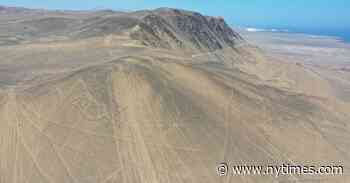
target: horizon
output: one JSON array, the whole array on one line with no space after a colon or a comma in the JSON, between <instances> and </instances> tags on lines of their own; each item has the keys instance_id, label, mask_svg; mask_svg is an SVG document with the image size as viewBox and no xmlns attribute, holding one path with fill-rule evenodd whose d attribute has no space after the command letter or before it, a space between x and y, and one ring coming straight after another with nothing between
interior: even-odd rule
<instances>
[{"instance_id":1,"label":"horizon","mask_svg":"<svg viewBox=\"0 0 350 183\"><path fill-rule=\"evenodd\" d=\"M165 7L190 10L200 12L204 14L215 16L222 16L232 25L248 27L291 29L340 29L345 30L350 29L350 13L348 10L350 6L350 2L345 0L314 0L306 1L296 0L292 2L271 0L254 0L243 2L236 0L227 1L225 0L220 0L213 2L207 1L203 1L199 3L193 2L188 2L183 0L173 1L168 0L164 1L154 0L133 0L126 2L117 2L109 0L98 1L96 0L83 1L79 0L72 2L73 1L63 0L58 2L39 0L35 2L27 0L4 0L0 5L8 6L29 8L36 9L61 10L91 10L106 9L128 11L132 11L146 9L153 9L161 7Z\"/></svg>"},{"instance_id":2,"label":"horizon","mask_svg":"<svg viewBox=\"0 0 350 183\"><path fill-rule=\"evenodd\" d=\"M19 0L11 1L5 0L0 6L15 7L20 7L32 9L90 11L103 10L126 11L134 11L148 9L150 10L164 7L188 10L198 12L202 14L213 16L220 16L224 18L228 24L234 27L249 28L254 28L268 30L276 29L277 30L287 30L291 32L303 33L319 35L325 35L338 37L346 41L350 41L350 14L347 10L350 6L350 2L343 0L335 0L331 2L326 0L313 0L306 2L298 0L291 2L279 2L272 0L256 0L245 2L219 0L213 3L208 1L200 3L186 2L181 0L176 2L172 1L159 2L158 0L144 0L146 1L133 0L129 2L113 2L109 0L100 1L92 0L84 3L80 0L72 2L65 0L58 2L38 0L34 3L27 0Z\"/></svg>"}]
</instances>

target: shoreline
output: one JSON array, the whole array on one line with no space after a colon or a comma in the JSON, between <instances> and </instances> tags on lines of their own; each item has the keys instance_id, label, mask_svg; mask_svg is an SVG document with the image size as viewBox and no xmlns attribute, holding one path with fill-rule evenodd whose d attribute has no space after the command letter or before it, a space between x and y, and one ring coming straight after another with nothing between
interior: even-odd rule
<instances>
[{"instance_id":1,"label":"shoreline","mask_svg":"<svg viewBox=\"0 0 350 183\"><path fill-rule=\"evenodd\" d=\"M305 36L312 38L325 39L330 39L338 41L343 43L350 44L350 34L349 32L349 36L340 35L342 34L341 32L337 33L338 32L328 33L320 33L309 31L295 31L287 29L262 29L258 28L242 27L243 28L238 28L245 32L252 33L266 33L285 34L289 34Z\"/></svg>"}]
</instances>

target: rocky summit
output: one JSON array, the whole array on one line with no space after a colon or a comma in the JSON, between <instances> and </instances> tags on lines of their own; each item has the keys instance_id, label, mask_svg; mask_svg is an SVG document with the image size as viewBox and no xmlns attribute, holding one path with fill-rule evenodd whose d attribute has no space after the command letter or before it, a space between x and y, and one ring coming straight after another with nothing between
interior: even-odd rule
<instances>
[{"instance_id":1,"label":"rocky summit","mask_svg":"<svg viewBox=\"0 0 350 183\"><path fill-rule=\"evenodd\" d=\"M141 22L137 25L136 30L132 31L132 36L141 41L146 45L149 45L157 47L176 48L191 48L203 50L214 50L221 49L225 47L233 47L238 42L243 40L239 35L230 28L222 18L208 17L202 15L198 13L181 10L171 9L162 9L162 8L150 13L141 18Z\"/></svg>"}]
</instances>

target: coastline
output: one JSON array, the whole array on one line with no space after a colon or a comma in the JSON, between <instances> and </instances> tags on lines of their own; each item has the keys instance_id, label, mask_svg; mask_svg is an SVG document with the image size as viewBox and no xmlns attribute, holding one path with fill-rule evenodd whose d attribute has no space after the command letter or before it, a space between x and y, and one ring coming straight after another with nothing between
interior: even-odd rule
<instances>
[{"instance_id":1,"label":"coastline","mask_svg":"<svg viewBox=\"0 0 350 183\"><path fill-rule=\"evenodd\" d=\"M302 35L317 38L324 38L336 40L340 42L344 42L345 43L350 44L350 30L348 31L334 31L314 30L300 30L286 29L268 28L270 29L261 28L243 27L239 27L240 31L252 33L269 33L288 34Z\"/></svg>"},{"instance_id":2,"label":"coastline","mask_svg":"<svg viewBox=\"0 0 350 183\"><path fill-rule=\"evenodd\" d=\"M255 45L264 50L268 54L286 61L306 63L310 63L318 65L324 65L342 67L349 64L350 58L350 43L341 37L329 35L321 35L306 33L296 32L260 31L248 31L245 29L238 29L240 34L249 42Z\"/></svg>"}]
</instances>

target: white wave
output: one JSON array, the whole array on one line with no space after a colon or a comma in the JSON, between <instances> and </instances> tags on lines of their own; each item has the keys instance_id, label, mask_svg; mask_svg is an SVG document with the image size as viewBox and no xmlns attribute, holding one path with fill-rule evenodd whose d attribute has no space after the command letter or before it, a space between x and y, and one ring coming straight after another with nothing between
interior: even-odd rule
<instances>
[{"instance_id":1,"label":"white wave","mask_svg":"<svg viewBox=\"0 0 350 183\"><path fill-rule=\"evenodd\" d=\"M249 28L247 28L245 29L249 32L261 32L266 30L264 29L250 28Z\"/></svg>"},{"instance_id":2,"label":"white wave","mask_svg":"<svg viewBox=\"0 0 350 183\"><path fill-rule=\"evenodd\" d=\"M252 28L246 28L246 31L251 32L290 32L286 29L266 29Z\"/></svg>"}]
</instances>

